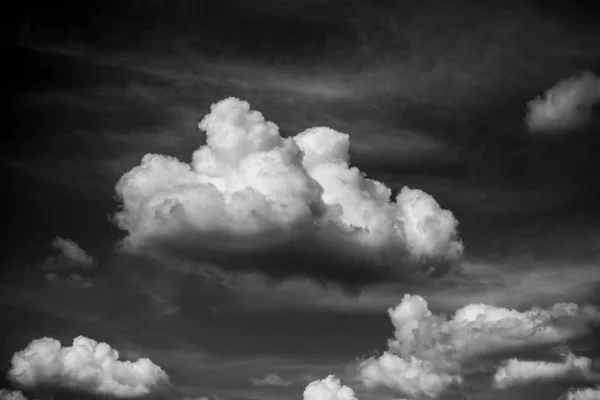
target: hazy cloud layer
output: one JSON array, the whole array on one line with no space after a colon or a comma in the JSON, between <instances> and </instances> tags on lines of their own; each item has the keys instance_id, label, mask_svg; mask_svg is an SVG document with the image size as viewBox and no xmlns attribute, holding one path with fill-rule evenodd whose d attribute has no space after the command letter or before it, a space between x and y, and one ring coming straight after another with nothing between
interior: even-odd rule
<instances>
[{"instance_id":1,"label":"hazy cloud layer","mask_svg":"<svg viewBox=\"0 0 600 400\"><path fill-rule=\"evenodd\" d=\"M421 272L428 274L443 274L461 259L463 248L457 234L458 222L450 211L443 210L431 196L419 190L404 187L394 201L390 201L393 192L382 183L368 179L356 168L349 165L350 136L325 127L308 129L292 138L281 138L277 125L264 119L260 112L251 110L248 103L234 98L229 98L212 105L210 113L198 125L207 133L207 144L194 151L190 165L168 156L148 154L143 157L142 163L125 174L116 185L116 191L122 201L122 207L115 215L116 224L128 233L122 244L126 250L207 262L215 262L222 267L238 270L260 270L274 276L301 275L355 283L412 277Z\"/></svg>"},{"instance_id":2,"label":"hazy cloud layer","mask_svg":"<svg viewBox=\"0 0 600 400\"><path fill-rule=\"evenodd\" d=\"M385 386L401 394L414 397L423 396L434 398L440 395L448 385L462 383L462 376L466 373L488 363L495 358L505 358L530 348L554 346L588 333L591 325L600 322L600 312L592 307L581 307L571 303L559 303L548 309L533 308L523 312L481 304L470 304L458 310L450 320L443 315L435 315L429 310L427 302L420 296L407 294L399 305L387 311L395 328L394 338L388 341L388 350L379 357L372 357L359 363L360 376L367 387Z\"/></svg>"},{"instance_id":3,"label":"hazy cloud layer","mask_svg":"<svg viewBox=\"0 0 600 400\"><path fill-rule=\"evenodd\" d=\"M341 384L341 381L333 375L330 375L324 379L314 381L308 384L304 391L303 396L303 400L357 400L354 391L349 387Z\"/></svg>"},{"instance_id":4,"label":"hazy cloud layer","mask_svg":"<svg viewBox=\"0 0 600 400\"><path fill-rule=\"evenodd\" d=\"M567 354L563 362L531 361L527 360L511 359L505 362L497 371L494 376L494 386L498 389L505 389L514 386L523 385L535 382L576 382L589 384L592 383L600 383L600 373L592 371L592 360L586 357L578 357L572 354Z\"/></svg>"},{"instance_id":5,"label":"hazy cloud layer","mask_svg":"<svg viewBox=\"0 0 600 400\"><path fill-rule=\"evenodd\" d=\"M288 387L294 384L293 382L282 378L278 375L273 373L268 373L262 378L258 379L254 378L250 379L251 383L258 386L273 386Z\"/></svg>"},{"instance_id":6,"label":"hazy cloud layer","mask_svg":"<svg viewBox=\"0 0 600 400\"><path fill-rule=\"evenodd\" d=\"M100 395L110 395L120 397L136 397L151 394L170 386L170 382L166 372L146 358L141 358L135 362L127 361L119 361L119 352L105 343L100 343L86 337L80 336L73 340L73 346L62 346L58 340L46 337L32 341L25 349L14 354L12 358L12 366L9 372L9 378L16 383L27 388L45 387L70 389Z\"/></svg>"},{"instance_id":7,"label":"hazy cloud layer","mask_svg":"<svg viewBox=\"0 0 600 400\"><path fill-rule=\"evenodd\" d=\"M559 82L553 87L545 92L545 96L536 98L528 103L528 113L525 119L528 128L531 133L566 133L582 127L588 123L592 112L592 106L600 100L600 78L590 72L586 72Z\"/></svg>"},{"instance_id":8,"label":"hazy cloud layer","mask_svg":"<svg viewBox=\"0 0 600 400\"><path fill-rule=\"evenodd\" d=\"M23 394L21 391L12 391L4 389L0 389L0 400L28 400Z\"/></svg>"}]
</instances>

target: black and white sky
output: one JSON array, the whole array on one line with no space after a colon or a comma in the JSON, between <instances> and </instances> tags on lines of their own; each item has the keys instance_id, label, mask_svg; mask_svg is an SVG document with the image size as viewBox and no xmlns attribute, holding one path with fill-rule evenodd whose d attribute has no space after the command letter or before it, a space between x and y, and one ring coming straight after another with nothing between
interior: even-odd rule
<instances>
[{"instance_id":1,"label":"black and white sky","mask_svg":"<svg viewBox=\"0 0 600 400\"><path fill-rule=\"evenodd\" d=\"M91 3L22 1L7 18L5 107L8 111L0 165L7 208L1 263L0 399L377 400L600 399L600 182L600 14L592 7L575 1L345 0L177 0L125 0Z\"/></svg>"}]
</instances>

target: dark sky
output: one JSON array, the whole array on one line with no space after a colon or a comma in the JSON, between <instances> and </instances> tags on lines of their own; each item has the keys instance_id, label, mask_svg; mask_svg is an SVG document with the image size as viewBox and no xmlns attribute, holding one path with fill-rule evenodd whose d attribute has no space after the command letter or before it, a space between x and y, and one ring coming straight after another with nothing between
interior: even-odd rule
<instances>
[{"instance_id":1,"label":"dark sky","mask_svg":"<svg viewBox=\"0 0 600 400\"><path fill-rule=\"evenodd\" d=\"M325 0L197 1L131 1L64 4L22 1L6 25L10 27L4 102L8 112L0 165L9 206L3 222L7 233L3 249L0 305L6 324L0 363L8 371L12 354L37 338L51 336L68 345L78 334L106 342L131 359L146 355L167 371L175 387L169 398L207 396L211 399L300 399L306 383L335 373L363 399L391 399L389 392L368 389L353 378L354 360L384 346L393 329L386 312L408 293L423 295L433 312L450 313L472 302L523 310L564 301L597 304L599 248L600 145L598 104L589 105L585 121L560 131L534 132L525 125L529 102L559 82L586 72L600 76L600 15L581 1L386 1ZM281 136L290 137L310 127L326 126L350 135L350 163L398 194L404 185L428 192L461 223L457 228L465 250L451 272L422 278L367 266L360 250L337 257L344 245L304 236L265 256L253 247L260 239L245 238L246 253L228 245L240 237L182 233L150 242L139 255L120 252L119 243L131 234L113 219L121 204L114 185L149 152L171 156L187 163L207 137L197 126L214 104L230 96L244 100L278 125ZM492 391L485 378L470 380L462 390L445 392L441 398L458 399L477 392L478 399L531 398L533 392L554 398L565 390L561 385ZM84 271L60 258L53 268L58 280L50 280L41 265L58 251L50 244L56 236L72 239L96 261ZM252 385L251 380L272 372L294 383L288 387ZM580 345L593 360L597 371L597 350ZM56 399L79 395L59 392Z\"/></svg>"}]
</instances>

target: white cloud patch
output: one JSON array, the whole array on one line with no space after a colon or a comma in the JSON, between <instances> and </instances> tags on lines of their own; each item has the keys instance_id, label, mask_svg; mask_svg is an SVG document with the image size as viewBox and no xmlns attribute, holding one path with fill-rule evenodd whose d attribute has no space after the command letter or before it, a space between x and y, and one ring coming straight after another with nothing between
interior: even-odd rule
<instances>
[{"instance_id":1,"label":"white cloud patch","mask_svg":"<svg viewBox=\"0 0 600 400\"><path fill-rule=\"evenodd\" d=\"M268 373L262 378L258 379L254 378L250 379L251 383L258 386L273 386L288 387L294 384L293 382L282 378L276 374L272 373Z\"/></svg>"},{"instance_id":2,"label":"white cloud patch","mask_svg":"<svg viewBox=\"0 0 600 400\"><path fill-rule=\"evenodd\" d=\"M511 359L505 362L497 371L494 376L494 387L498 389L505 389L510 387L528 384L534 382L555 382L559 381L563 382L596 383L600 383L600 373L592 371L592 360L586 357L578 357L572 354L566 354L564 362L531 361L527 360Z\"/></svg>"},{"instance_id":3,"label":"white cloud patch","mask_svg":"<svg viewBox=\"0 0 600 400\"><path fill-rule=\"evenodd\" d=\"M5 389L0 389L0 400L28 400L23 394L21 391L12 391Z\"/></svg>"},{"instance_id":4,"label":"white cloud patch","mask_svg":"<svg viewBox=\"0 0 600 400\"><path fill-rule=\"evenodd\" d=\"M591 307L581 307L571 303L559 303L548 309L533 308L523 312L482 304L470 304L458 310L450 320L444 315L435 315L429 310L427 302L420 296L407 294L397 306L387 311L395 328L394 338L388 341L388 350L379 357L371 357L359 363L360 376L367 387L385 386L401 394L414 397L423 396L434 398L440 395L448 385L461 383L463 374L482 365L484 358L492 359L499 356L506 358L528 348L558 345L588 333L592 324L600 322L600 311Z\"/></svg>"},{"instance_id":5,"label":"white cloud patch","mask_svg":"<svg viewBox=\"0 0 600 400\"><path fill-rule=\"evenodd\" d=\"M566 133L585 126L589 121L592 111L592 106L600 100L600 78L590 72L586 72L559 82L545 93L544 97L534 99L528 103L528 113L525 120L530 133Z\"/></svg>"},{"instance_id":6,"label":"white cloud patch","mask_svg":"<svg viewBox=\"0 0 600 400\"><path fill-rule=\"evenodd\" d=\"M59 256L51 256L43 263L43 268L48 269L80 268L89 268L95 265L95 262L92 257L85 252L79 245L72 240L63 238L57 236L52 242L52 246L59 252Z\"/></svg>"},{"instance_id":7,"label":"white cloud patch","mask_svg":"<svg viewBox=\"0 0 600 400\"><path fill-rule=\"evenodd\" d=\"M560 398L560 400L596 400L600 399L600 386L598 386L593 388L575 389L570 390L570 391Z\"/></svg>"},{"instance_id":8,"label":"white cloud patch","mask_svg":"<svg viewBox=\"0 0 600 400\"><path fill-rule=\"evenodd\" d=\"M358 282L414 276L419 271L442 274L461 260L463 248L457 233L458 222L450 211L443 210L431 196L419 190L405 187L392 202L391 190L382 183L366 178L362 172L349 164L350 136L325 127L311 128L291 138L281 138L277 125L264 119L260 112L251 110L248 103L234 98L228 98L213 105L199 126L207 135L207 144L194 151L190 165L168 156L148 154L143 157L142 163L123 175L115 187L123 206L115 215L116 224L128 233L122 244L128 250L218 263L223 268L257 270L279 276L301 275Z\"/></svg>"},{"instance_id":9,"label":"white cloud patch","mask_svg":"<svg viewBox=\"0 0 600 400\"><path fill-rule=\"evenodd\" d=\"M101 395L109 395L128 398L142 396L158 392L170 386L169 378L165 371L146 358L141 358L135 362L127 361L119 361L119 352L105 343L100 343L86 337L80 336L73 340L73 345L63 347L58 340L51 338L43 338L32 341L25 349L14 354L12 358L12 366L9 372L9 379L27 388L45 387L52 388L63 388Z\"/></svg>"},{"instance_id":10,"label":"white cloud patch","mask_svg":"<svg viewBox=\"0 0 600 400\"><path fill-rule=\"evenodd\" d=\"M341 381L333 375L330 375L324 379L314 381L308 384L304 391L303 396L303 400L357 400L354 391L349 387L341 384Z\"/></svg>"}]
</instances>

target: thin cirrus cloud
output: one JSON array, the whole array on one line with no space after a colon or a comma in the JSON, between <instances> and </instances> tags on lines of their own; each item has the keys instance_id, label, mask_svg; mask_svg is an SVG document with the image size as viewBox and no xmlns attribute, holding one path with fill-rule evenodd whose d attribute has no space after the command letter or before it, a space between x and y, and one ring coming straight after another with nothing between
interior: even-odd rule
<instances>
[{"instance_id":1,"label":"thin cirrus cloud","mask_svg":"<svg viewBox=\"0 0 600 400\"><path fill-rule=\"evenodd\" d=\"M572 303L559 303L547 309L534 308L522 312L483 304L470 304L458 310L450 320L444 315L435 315L429 310L427 301L420 296L407 294L397 306L389 309L388 313L395 328L394 338L388 341L388 350L378 357L371 357L358 363L359 376L367 387L386 387L404 396L436 398L452 385L461 385L466 374L500 357L505 359L528 349L559 345L589 333L592 326L600 322L600 311L590 306L582 307Z\"/></svg>"},{"instance_id":2,"label":"thin cirrus cloud","mask_svg":"<svg viewBox=\"0 0 600 400\"><path fill-rule=\"evenodd\" d=\"M588 124L592 113L592 106L600 101L600 78L589 71L579 74L559 82L545 93L544 97L538 97L528 103L528 111L525 120L529 132L533 134L548 134L567 133L583 127Z\"/></svg>"},{"instance_id":3,"label":"thin cirrus cloud","mask_svg":"<svg viewBox=\"0 0 600 400\"><path fill-rule=\"evenodd\" d=\"M262 378L251 378L250 380L253 385L260 386L271 386L288 387L293 385L293 382L282 378L278 375L273 373L268 373Z\"/></svg>"},{"instance_id":4,"label":"thin cirrus cloud","mask_svg":"<svg viewBox=\"0 0 600 400\"><path fill-rule=\"evenodd\" d=\"M96 395L106 395L124 398L134 398L162 392L170 387L170 381L166 372L147 358L141 358L134 362L128 361L119 361L119 352L105 343L100 343L80 335L74 339L72 346L63 346L58 340L46 337L34 340L24 349L15 353L11 361L12 366L8 374L9 379L24 388L33 389L40 387L52 389L68 389Z\"/></svg>"},{"instance_id":5,"label":"thin cirrus cloud","mask_svg":"<svg viewBox=\"0 0 600 400\"><path fill-rule=\"evenodd\" d=\"M212 105L210 113L198 124L207 133L207 143L194 152L190 164L169 156L150 154L144 156L141 163L122 176L115 188L123 206L114 215L115 223L128 234L121 243L123 249L155 256L214 263L231 271L258 271L274 277L285 278L298 275L346 283L357 283L395 280L430 274L443 274L460 261L463 249L457 230L458 222L450 211L442 209L433 197L418 189L403 188L394 201L390 201L392 191L382 183L366 178L359 169L349 165L350 139L348 135L323 127L309 129L293 137L280 137L278 126L266 120L260 112L252 110L247 102L234 98L229 98Z\"/></svg>"}]
</instances>

